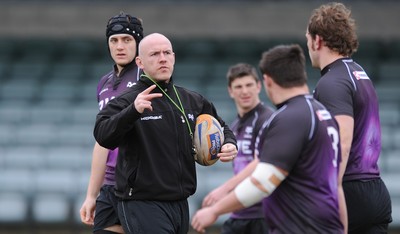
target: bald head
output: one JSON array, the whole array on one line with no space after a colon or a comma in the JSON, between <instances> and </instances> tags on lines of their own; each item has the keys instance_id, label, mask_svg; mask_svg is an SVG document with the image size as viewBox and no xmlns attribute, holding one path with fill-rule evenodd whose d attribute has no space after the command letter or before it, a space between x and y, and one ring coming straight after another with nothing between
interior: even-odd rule
<instances>
[{"instance_id":1,"label":"bald head","mask_svg":"<svg viewBox=\"0 0 400 234\"><path fill-rule=\"evenodd\" d=\"M172 45L170 41L167 37L162 34L158 33L153 33L148 35L143 38L139 45L139 52L138 50L139 56L143 56L149 49L153 47L153 45L164 44L169 45L172 51Z\"/></svg>"},{"instance_id":2,"label":"bald head","mask_svg":"<svg viewBox=\"0 0 400 234\"><path fill-rule=\"evenodd\" d=\"M145 74L158 81L166 81L168 82L172 74L174 67L175 60L175 56L172 49L172 45L169 39L165 36L159 33L152 33L143 38L139 45L138 55L136 58L136 62L139 68L143 70Z\"/></svg>"}]
</instances>

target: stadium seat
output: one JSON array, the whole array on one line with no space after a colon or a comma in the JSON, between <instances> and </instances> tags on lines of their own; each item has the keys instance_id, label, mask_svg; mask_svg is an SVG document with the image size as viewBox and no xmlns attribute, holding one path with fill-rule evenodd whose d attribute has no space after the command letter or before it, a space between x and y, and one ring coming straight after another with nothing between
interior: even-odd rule
<instances>
[{"instance_id":1,"label":"stadium seat","mask_svg":"<svg viewBox=\"0 0 400 234\"><path fill-rule=\"evenodd\" d=\"M29 103L37 97L35 96L39 93L37 88L38 86L37 82L39 82L33 78L31 80L28 78L26 79L12 79L5 82L4 82L0 88L0 99L4 101L5 102L14 102L16 99L28 104Z\"/></svg>"},{"instance_id":2,"label":"stadium seat","mask_svg":"<svg viewBox=\"0 0 400 234\"><path fill-rule=\"evenodd\" d=\"M37 193L45 193L58 194L63 195L67 197L70 197L75 195L77 191L77 184L76 175L73 170L69 169L49 169L43 168L40 170L36 171L33 177L31 182L34 186L34 191Z\"/></svg>"},{"instance_id":3,"label":"stadium seat","mask_svg":"<svg viewBox=\"0 0 400 234\"><path fill-rule=\"evenodd\" d=\"M59 105L51 105L47 102L40 102L35 105L30 107L25 108L29 114L30 121L34 124L43 124L50 125L69 124L71 121L71 117L70 113L72 105L67 105L66 103L62 104L64 102L59 102Z\"/></svg>"},{"instance_id":4,"label":"stadium seat","mask_svg":"<svg viewBox=\"0 0 400 234\"><path fill-rule=\"evenodd\" d=\"M173 79L176 84L200 93L203 94L204 88L210 80L211 71L211 67L206 63L186 61L182 61L178 63L174 69Z\"/></svg>"},{"instance_id":5,"label":"stadium seat","mask_svg":"<svg viewBox=\"0 0 400 234\"><path fill-rule=\"evenodd\" d=\"M4 164L5 168L10 169L17 169L36 170L42 168L45 164L45 151L42 147L38 146L27 146L21 145L17 147L8 147L3 151L4 155Z\"/></svg>"},{"instance_id":6,"label":"stadium seat","mask_svg":"<svg viewBox=\"0 0 400 234\"><path fill-rule=\"evenodd\" d=\"M58 131L56 135L54 135L56 143L60 145L71 146L93 147L95 140L93 136L93 134L94 122L91 124L73 124L59 125L58 127Z\"/></svg>"},{"instance_id":7,"label":"stadium seat","mask_svg":"<svg viewBox=\"0 0 400 234\"><path fill-rule=\"evenodd\" d=\"M35 179L33 171L32 171L28 169L14 168L6 169L8 168L3 168L0 172L0 194L3 193L9 193L7 192L26 194L32 194L34 191L34 181Z\"/></svg>"},{"instance_id":8,"label":"stadium seat","mask_svg":"<svg viewBox=\"0 0 400 234\"><path fill-rule=\"evenodd\" d=\"M400 121L400 112L397 104L395 103L382 103L379 107L380 120L381 120L382 125L391 126L397 126Z\"/></svg>"},{"instance_id":9,"label":"stadium seat","mask_svg":"<svg viewBox=\"0 0 400 234\"><path fill-rule=\"evenodd\" d=\"M97 113L99 112L97 101L98 100L94 97L93 96L92 105L80 105L80 104L75 106L70 110L68 114L71 121L71 124L75 125L87 125L93 128L95 123Z\"/></svg>"},{"instance_id":10,"label":"stadium seat","mask_svg":"<svg viewBox=\"0 0 400 234\"><path fill-rule=\"evenodd\" d=\"M387 152L385 156L386 166L385 174L386 173L390 173L397 174L395 173L399 172L400 164L400 148L396 149L394 149ZM400 194L400 188L399 190L399 196ZM399 182L400 184L400 181Z\"/></svg>"},{"instance_id":11,"label":"stadium seat","mask_svg":"<svg viewBox=\"0 0 400 234\"><path fill-rule=\"evenodd\" d=\"M69 201L67 197L63 195L58 194L46 193L37 193L33 199L32 209L33 217L34 221L41 223L65 223L69 221L70 217L70 210L71 210Z\"/></svg>"},{"instance_id":12,"label":"stadium seat","mask_svg":"<svg viewBox=\"0 0 400 234\"><path fill-rule=\"evenodd\" d=\"M16 193L4 192L5 193L0 193L0 224L22 223L26 222L28 216L28 212L29 206L28 201L24 195L20 193Z\"/></svg>"},{"instance_id":13,"label":"stadium seat","mask_svg":"<svg viewBox=\"0 0 400 234\"><path fill-rule=\"evenodd\" d=\"M0 122L0 146L3 147L14 146L16 141L16 136L15 132L18 127L14 125L7 123Z\"/></svg>"},{"instance_id":14,"label":"stadium seat","mask_svg":"<svg viewBox=\"0 0 400 234\"><path fill-rule=\"evenodd\" d=\"M65 169L75 171L82 169L90 170L92 150L92 147L68 146L60 146L56 147L50 147L44 151L43 157L45 162L43 165L50 169Z\"/></svg>"},{"instance_id":15,"label":"stadium seat","mask_svg":"<svg viewBox=\"0 0 400 234\"><path fill-rule=\"evenodd\" d=\"M396 61L391 61L383 62L379 65L379 69L378 73L380 85L386 85L395 86L399 87L400 83L400 60Z\"/></svg>"},{"instance_id":16,"label":"stadium seat","mask_svg":"<svg viewBox=\"0 0 400 234\"><path fill-rule=\"evenodd\" d=\"M43 123L44 124L31 123L33 124L29 124L21 125L17 128L16 129L15 136L16 134L16 139L15 143L20 145L24 145L29 146L27 145L36 146L45 146L54 144L56 141L55 135L57 134L57 129L55 126Z\"/></svg>"}]
</instances>

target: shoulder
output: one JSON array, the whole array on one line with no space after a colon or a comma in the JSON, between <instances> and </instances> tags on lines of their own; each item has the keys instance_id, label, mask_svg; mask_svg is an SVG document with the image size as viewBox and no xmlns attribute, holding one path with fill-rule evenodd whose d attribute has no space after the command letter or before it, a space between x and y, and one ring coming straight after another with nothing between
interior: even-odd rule
<instances>
[{"instance_id":1,"label":"shoulder","mask_svg":"<svg viewBox=\"0 0 400 234\"><path fill-rule=\"evenodd\" d=\"M102 76L99 81L98 84L98 85L102 85L108 81L106 80L109 80L112 76L113 78L114 72L112 69L111 71L110 71Z\"/></svg>"},{"instance_id":2,"label":"shoulder","mask_svg":"<svg viewBox=\"0 0 400 234\"><path fill-rule=\"evenodd\" d=\"M351 85L352 77L352 70L354 69L354 65L356 65L356 63L351 59L341 59L343 60L336 61L330 68L321 78L319 83L321 83L320 86L323 85L328 88L333 85L334 86L340 84L342 84Z\"/></svg>"},{"instance_id":3,"label":"shoulder","mask_svg":"<svg viewBox=\"0 0 400 234\"><path fill-rule=\"evenodd\" d=\"M141 74L143 74L143 71L135 64L131 64L125 68L124 69L121 78L125 80L125 79L129 79L131 81L138 81L140 78Z\"/></svg>"},{"instance_id":4,"label":"shoulder","mask_svg":"<svg viewBox=\"0 0 400 234\"><path fill-rule=\"evenodd\" d=\"M97 85L97 93L99 94L103 88L104 88L106 83L113 77L114 73L114 72L112 69L111 71L102 76L99 81Z\"/></svg>"},{"instance_id":5,"label":"shoulder","mask_svg":"<svg viewBox=\"0 0 400 234\"><path fill-rule=\"evenodd\" d=\"M267 104L261 103L260 104L258 110L259 114L260 112L260 117L265 118L269 118L274 112L274 111L271 107L266 105Z\"/></svg>"},{"instance_id":6,"label":"shoulder","mask_svg":"<svg viewBox=\"0 0 400 234\"><path fill-rule=\"evenodd\" d=\"M178 85L175 85L176 89L180 92L179 93L192 98L198 99L205 100L205 97L199 93L197 92L186 88Z\"/></svg>"},{"instance_id":7,"label":"shoulder","mask_svg":"<svg viewBox=\"0 0 400 234\"><path fill-rule=\"evenodd\" d=\"M312 98L308 96L301 95L293 98L288 101L276 111L274 112L273 116L278 119L286 122L290 125L299 125L303 121L310 118L312 111Z\"/></svg>"}]
</instances>

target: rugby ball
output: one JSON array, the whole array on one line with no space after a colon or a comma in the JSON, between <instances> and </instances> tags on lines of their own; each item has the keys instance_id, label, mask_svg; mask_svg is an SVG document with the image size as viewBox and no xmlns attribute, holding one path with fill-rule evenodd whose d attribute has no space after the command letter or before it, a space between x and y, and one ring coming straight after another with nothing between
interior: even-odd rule
<instances>
[{"instance_id":1,"label":"rugby ball","mask_svg":"<svg viewBox=\"0 0 400 234\"><path fill-rule=\"evenodd\" d=\"M224 139L223 129L218 121L212 116L208 114L202 114L197 117L196 122L194 136L194 145L196 152L194 156L197 163L204 166L208 166L213 164L218 161L217 154L220 152Z\"/></svg>"}]
</instances>

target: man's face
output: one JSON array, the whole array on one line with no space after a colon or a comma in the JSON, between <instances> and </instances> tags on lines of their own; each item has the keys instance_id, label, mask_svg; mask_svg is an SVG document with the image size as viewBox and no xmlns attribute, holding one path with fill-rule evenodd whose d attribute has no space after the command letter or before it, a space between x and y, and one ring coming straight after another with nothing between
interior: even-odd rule
<instances>
[{"instance_id":1,"label":"man's face","mask_svg":"<svg viewBox=\"0 0 400 234\"><path fill-rule=\"evenodd\" d=\"M252 109L260 102L259 95L261 88L260 82L256 82L255 78L249 75L237 78L233 81L228 89L230 96L235 102L236 106L242 110L242 111L246 112Z\"/></svg>"},{"instance_id":2,"label":"man's face","mask_svg":"<svg viewBox=\"0 0 400 234\"><path fill-rule=\"evenodd\" d=\"M122 67L133 61L136 55L136 42L133 36L132 36L128 34L116 34L109 37L108 43L110 51L111 56L115 63L118 67Z\"/></svg>"},{"instance_id":3,"label":"man's face","mask_svg":"<svg viewBox=\"0 0 400 234\"><path fill-rule=\"evenodd\" d=\"M168 81L172 75L174 67L175 59L175 55L172 49L172 45L167 38L154 36L156 37L150 38L144 42L142 46L139 58L137 58L137 62L138 66L144 70L147 75L154 79L158 81Z\"/></svg>"}]
</instances>

